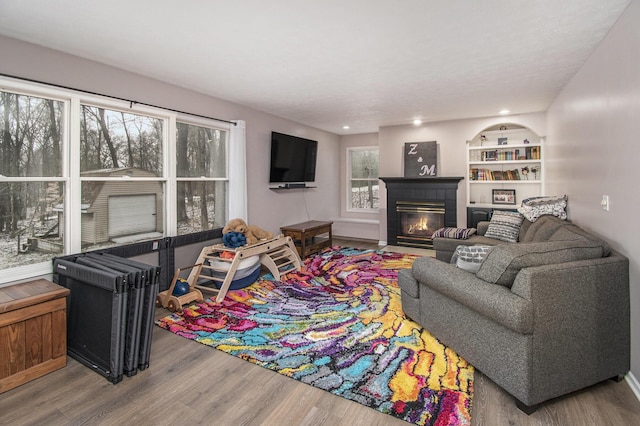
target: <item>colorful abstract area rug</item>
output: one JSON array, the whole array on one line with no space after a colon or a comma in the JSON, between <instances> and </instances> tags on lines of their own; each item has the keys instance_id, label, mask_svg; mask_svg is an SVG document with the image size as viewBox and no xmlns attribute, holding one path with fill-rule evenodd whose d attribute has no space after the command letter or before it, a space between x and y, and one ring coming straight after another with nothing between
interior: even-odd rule
<instances>
[{"instance_id":1,"label":"colorful abstract area rug","mask_svg":"<svg viewBox=\"0 0 640 426\"><path fill-rule=\"evenodd\" d=\"M181 336L215 348L308 384L412 423L422 425L469 425L473 391L473 367L416 324L403 315L397 278L398 269L410 268L416 256L388 252L334 247L306 260L303 270L287 274L279 281L261 279L247 288L229 292L220 305L210 301L186 307L181 314L173 314L157 321L157 325Z\"/></svg>"}]
</instances>

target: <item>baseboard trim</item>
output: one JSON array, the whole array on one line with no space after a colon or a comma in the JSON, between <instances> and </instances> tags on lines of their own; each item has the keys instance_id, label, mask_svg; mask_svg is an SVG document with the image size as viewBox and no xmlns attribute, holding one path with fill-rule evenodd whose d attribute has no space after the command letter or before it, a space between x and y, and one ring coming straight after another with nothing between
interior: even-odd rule
<instances>
[{"instance_id":1,"label":"baseboard trim","mask_svg":"<svg viewBox=\"0 0 640 426\"><path fill-rule=\"evenodd\" d=\"M330 219L334 222L353 223L370 224L375 225L379 225L380 221L377 219L355 218L336 217Z\"/></svg>"},{"instance_id":2,"label":"baseboard trim","mask_svg":"<svg viewBox=\"0 0 640 426\"><path fill-rule=\"evenodd\" d=\"M625 376L625 380L629 385L632 391L638 400L640 401L640 384L637 379L630 370Z\"/></svg>"}]
</instances>

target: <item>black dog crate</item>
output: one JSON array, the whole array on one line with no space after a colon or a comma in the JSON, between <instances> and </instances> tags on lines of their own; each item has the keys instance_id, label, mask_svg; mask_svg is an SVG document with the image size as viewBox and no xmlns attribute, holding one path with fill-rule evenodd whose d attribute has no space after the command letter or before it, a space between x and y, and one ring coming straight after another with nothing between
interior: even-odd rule
<instances>
[{"instance_id":1,"label":"black dog crate","mask_svg":"<svg viewBox=\"0 0 640 426\"><path fill-rule=\"evenodd\" d=\"M73 358L107 378L111 383L117 383L122 380L124 363L126 313L128 298L127 284L122 274L105 271L61 259L54 259L54 282L69 289L70 293L67 299L67 353Z\"/></svg>"},{"instance_id":2,"label":"black dog crate","mask_svg":"<svg viewBox=\"0 0 640 426\"><path fill-rule=\"evenodd\" d=\"M54 259L54 282L69 289L67 324L68 355L98 372L113 383L119 382L124 374L131 376L149 366L152 335L155 310L155 298L158 292L160 268L106 253L88 253Z\"/></svg>"},{"instance_id":3,"label":"black dog crate","mask_svg":"<svg viewBox=\"0 0 640 426\"><path fill-rule=\"evenodd\" d=\"M68 355L101 374L114 383L119 382L124 374L130 376L149 367L156 297L159 292L168 289L177 263L181 266L192 264L203 247L220 241L222 234L222 228L180 236L103 249L91 252L64 256L54 259L53 281L69 289L67 322Z\"/></svg>"},{"instance_id":4,"label":"black dog crate","mask_svg":"<svg viewBox=\"0 0 640 426\"><path fill-rule=\"evenodd\" d=\"M153 266L130 259L120 257L107 253L101 255L106 259L110 259L131 267L138 268L141 274L141 280L144 286L144 294L140 305L141 309L138 360L138 370L143 370L149 367L153 327L156 303L156 297L159 292L161 269L159 266Z\"/></svg>"}]
</instances>

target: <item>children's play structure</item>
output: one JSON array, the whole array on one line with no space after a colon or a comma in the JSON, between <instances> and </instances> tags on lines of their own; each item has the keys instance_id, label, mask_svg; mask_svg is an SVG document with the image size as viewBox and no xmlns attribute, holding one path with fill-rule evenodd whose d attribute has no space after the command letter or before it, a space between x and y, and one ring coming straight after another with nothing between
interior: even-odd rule
<instances>
[{"instance_id":1,"label":"children's play structure","mask_svg":"<svg viewBox=\"0 0 640 426\"><path fill-rule=\"evenodd\" d=\"M204 300L202 292L210 292L216 295L215 302L219 303L223 301L233 282L255 277L250 283L257 279L259 272L259 265L266 267L276 281L280 280L281 274L296 270L300 270L302 263L291 237L281 235L275 238L236 248L230 248L221 243L204 247L193 265L176 270L170 288L159 293L156 300L156 305L166 308L172 312L181 311L183 305L196 301L200 302ZM174 291L179 280L181 271L191 270L186 280L189 286L189 292L179 295L174 295ZM257 274L240 274L245 270L250 269ZM257 256L260 264L251 260ZM244 267L243 262L248 266Z\"/></svg>"}]
</instances>

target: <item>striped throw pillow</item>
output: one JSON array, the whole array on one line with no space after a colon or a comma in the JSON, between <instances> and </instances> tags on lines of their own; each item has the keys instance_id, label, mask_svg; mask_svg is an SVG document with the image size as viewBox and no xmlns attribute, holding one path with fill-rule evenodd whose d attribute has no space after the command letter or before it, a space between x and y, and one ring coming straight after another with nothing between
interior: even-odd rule
<instances>
[{"instance_id":1,"label":"striped throw pillow","mask_svg":"<svg viewBox=\"0 0 640 426\"><path fill-rule=\"evenodd\" d=\"M471 236L476 233L476 228L461 228L449 227L445 227L437 230L432 234L432 238L440 237L442 238L463 239L467 239Z\"/></svg>"},{"instance_id":2,"label":"striped throw pillow","mask_svg":"<svg viewBox=\"0 0 640 426\"><path fill-rule=\"evenodd\" d=\"M518 212L501 211L497 210L494 211L487 230L485 234L485 237L493 238L501 241L510 242L517 242L518 240L519 233L524 217Z\"/></svg>"}]
</instances>

